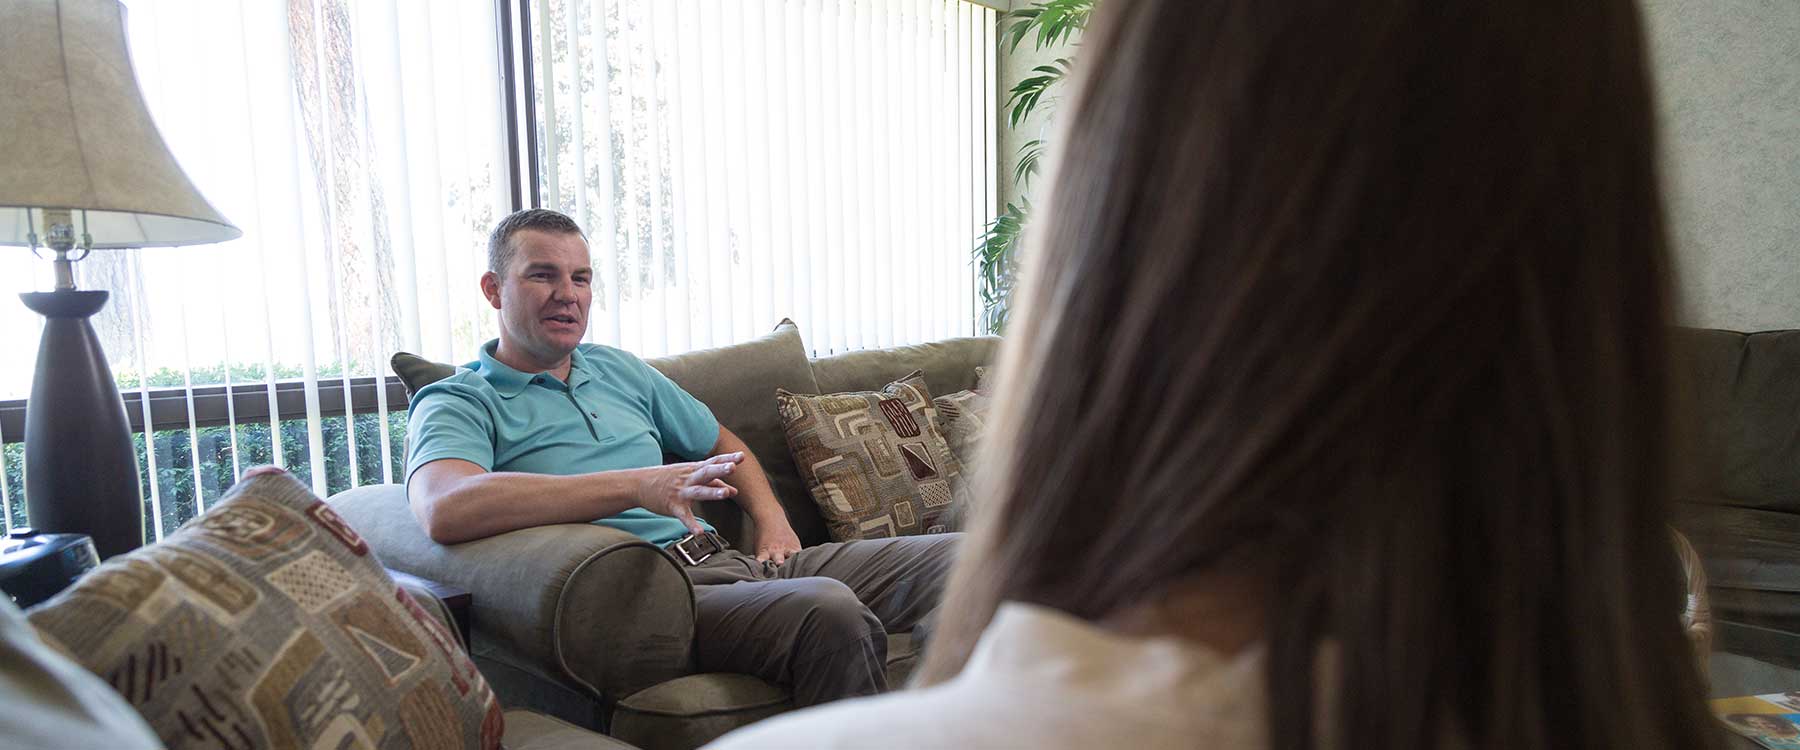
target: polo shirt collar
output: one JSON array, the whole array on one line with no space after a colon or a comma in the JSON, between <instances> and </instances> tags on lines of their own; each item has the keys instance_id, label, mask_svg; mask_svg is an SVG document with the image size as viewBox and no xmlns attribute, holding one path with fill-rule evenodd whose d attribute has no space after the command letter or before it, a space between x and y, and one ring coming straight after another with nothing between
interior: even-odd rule
<instances>
[{"instance_id":1,"label":"polo shirt collar","mask_svg":"<svg viewBox=\"0 0 1800 750\"><path fill-rule=\"evenodd\" d=\"M497 348L498 339L487 342L480 347L477 372L486 380L502 398L510 399L518 395L542 373L528 373L520 371L498 360L493 353ZM592 370L590 361L578 349L571 353L571 370L567 385L571 389L598 376Z\"/></svg>"},{"instance_id":2,"label":"polo shirt collar","mask_svg":"<svg viewBox=\"0 0 1800 750\"><path fill-rule=\"evenodd\" d=\"M571 390L588 381L599 378L599 370L596 365L585 357L578 347L571 355L571 369L567 385Z\"/></svg>"}]
</instances>

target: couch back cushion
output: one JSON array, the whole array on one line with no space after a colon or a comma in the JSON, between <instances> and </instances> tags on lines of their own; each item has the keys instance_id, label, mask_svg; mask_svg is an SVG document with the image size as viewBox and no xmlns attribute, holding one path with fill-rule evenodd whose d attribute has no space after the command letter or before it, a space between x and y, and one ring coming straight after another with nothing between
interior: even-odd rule
<instances>
[{"instance_id":1,"label":"couch back cushion","mask_svg":"<svg viewBox=\"0 0 1800 750\"><path fill-rule=\"evenodd\" d=\"M390 359L391 368L401 380L409 400L422 388L454 374L457 366L445 363L439 363L408 352L397 352Z\"/></svg>"},{"instance_id":2,"label":"couch back cushion","mask_svg":"<svg viewBox=\"0 0 1800 750\"><path fill-rule=\"evenodd\" d=\"M277 474L242 480L219 504L161 542L112 559L28 615L39 632L121 693L170 747L208 745L274 748L355 747L393 748L498 747L504 722L497 699L450 631L393 582L361 538L334 511L289 475Z\"/></svg>"},{"instance_id":3,"label":"couch back cushion","mask_svg":"<svg viewBox=\"0 0 1800 750\"><path fill-rule=\"evenodd\" d=\"M949 394L976 388L976 367L989 365L996 355L1001 338L986 336L947 339L924 344L858 351L812 360L812 370L821 394L878 390L885 385L915 370L923 371L928 389L935 395Z\"/></svg>"},{"instance_id":4,"label":"couch back cushion","mask_svg":"<svg viewBox=\"0 0 1800 750\"><path fill-rule=\"evenodd\" d=\"M1743 333L1711 329L1675 329L1674 336L1675 365L1673 374L1683 421L1679 430L1680 483L1676 495L1684 501L1800 514L1800 330Z\"/></svg>"},{"instance_id":5,"label":"couch back cushion","mask_svg":"<svg viewBox=\"0 0 1800 750\"><path fill-rule=\"evenodd\" d=\"M776 389L809 394L819 392L806 356L806 349L794 323L784 320L773 332L752 341L645 361L709 407L722 425L743 439L760 463L801 541L827 539L826 528L793 462L776 405ZM699 513L740 549L753 549L749 525L734 502L702 503Z\"/></svg>"}]
</instances>

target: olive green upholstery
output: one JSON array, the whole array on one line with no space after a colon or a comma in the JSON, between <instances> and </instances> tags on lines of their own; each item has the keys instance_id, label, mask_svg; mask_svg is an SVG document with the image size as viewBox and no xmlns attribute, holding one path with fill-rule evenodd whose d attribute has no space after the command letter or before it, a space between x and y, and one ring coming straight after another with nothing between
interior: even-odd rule
<instances>
[{"instance_id":1,"label":"olive green upholstery","mask_svg":"<svg viewBox=\"0 0 1800 750\"><path fill-rule=\"evenodd\" d=\"M391 568L466 588L471 592L471 652L505 705L535 709L650 750L696 747L722 733L789 708L787 691L747 675L695 673L693 597L689 581L672 557L626 533L588 523L531 528L449 547L431 542L411 513L401 485L378 485L343 492L330 500ZM786 320L770 334L746 343L647 361L706 404L725 426L743 439L760 462L803 545L829 542L824 523L793 463L775 404L776 388L806 394L877 387L914 370L923 370L933 394L973 388L976 367L988 364L997 352L997 337L966 338L809 360L796 326ZM749 548L755 530L733 503L706 506L704 516L738 547ZM889 635L889 684L902 684L918 659L908 633ZM453 369L408 355L394 358L410 393Z\"/></svg>"},{"instance_id":2,"label":"olive green upholstery","mask_svg":"<svg viewBox=\"0 0 1800 750\"><path fill-rule=\"evenodd\" d=\"M1676 329L1673 373L1681 418L1676 455L1678 472L1676 524L1699 552L1709 583L1717 647L1790 667L1800 666L1800 331L1737 332L1711 329Z\"/></svg>"}]
</instances>

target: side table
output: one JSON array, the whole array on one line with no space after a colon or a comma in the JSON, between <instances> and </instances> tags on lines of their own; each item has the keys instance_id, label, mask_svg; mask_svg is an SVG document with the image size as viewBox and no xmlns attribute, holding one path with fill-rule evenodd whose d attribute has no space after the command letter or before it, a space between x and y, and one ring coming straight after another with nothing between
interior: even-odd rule
<instances>
[{"instance_id":1,"label":"side table","mask_svg":"<svg viewBox=\"0 0 1800 750\"><path fill-rule=\"evenodd\" d=\"M423 578L386 567L386 572L398 583L409 585L424 589L442 602L449 611L466 649L470 643L470 606L472 602L472 595L468 590L448 584Z\"/></svg>"}]
</instances>

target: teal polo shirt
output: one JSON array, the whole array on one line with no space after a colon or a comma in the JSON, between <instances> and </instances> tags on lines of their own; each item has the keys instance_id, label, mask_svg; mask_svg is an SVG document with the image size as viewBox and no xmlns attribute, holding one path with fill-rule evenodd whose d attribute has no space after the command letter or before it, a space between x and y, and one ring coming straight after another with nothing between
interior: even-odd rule
<instances>
[{"instance_id":1,"label":"teal polo shirt","mask_svg":"<svg viewBox=\"0 0 1800 750\"><path fill-rule=\"evenodd\" d=\"M634 355L615 348L584 343L571 354L571 369L567 384L548 373L523 373L493 358L497 340L481 346L478 360L415 393L410 405L407 478L425 464L442 459L463 459L490 471L569 475L662 465L665 452L689 461L708 457L719 436L719 425L709 408ZM688 534L680 520L637 507L593 522L628 532L664 547Z\"/></svg>"}]
</instances>

